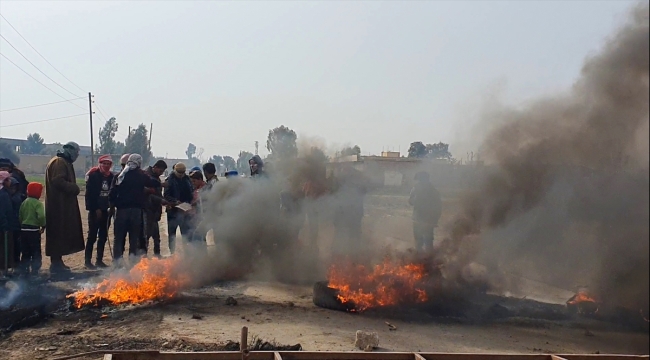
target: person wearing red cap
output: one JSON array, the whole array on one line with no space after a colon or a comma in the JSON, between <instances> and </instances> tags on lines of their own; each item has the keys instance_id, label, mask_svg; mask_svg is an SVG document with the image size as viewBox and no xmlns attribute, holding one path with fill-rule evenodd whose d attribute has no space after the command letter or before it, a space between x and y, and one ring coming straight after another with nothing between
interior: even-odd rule
<instances>
[{"instance_id":1,"label":"person wearing red cap","mask_svg":"<svg viewBox=\"0 0 650 360\"><path fill-rule=\"evenodd\" d=\"M27 190L27 198L22 204L20 208L19 215L21 227L21 252L20 267L25 274L31 273L33 275L37 275L42 265L41 235L44 231L46 224L44 205L39 200L42 194L43 185L36 182L28 183Z\"/></svg>"},{"instance_id":2,"label":"person wearing red cap","mask_svg":"<svg viewBox=\"0 0 650 360\"><path fill-rule=\"evenodd\" d=\"M111 170L113 163L110 155L103 155L99 157L98 165L90 169L86 175L86 185L85 202L88 213L88 223L89 229L88 236L85 248L85 267L88 269L94 269L98 267L104 268L108 266L103 262L103 258L105 245L108 239L109 195L114 176ZM97 247L96 260L94 266L92 263L92 257L93 247L97 241Z\"/></svg>"}]
</instances>

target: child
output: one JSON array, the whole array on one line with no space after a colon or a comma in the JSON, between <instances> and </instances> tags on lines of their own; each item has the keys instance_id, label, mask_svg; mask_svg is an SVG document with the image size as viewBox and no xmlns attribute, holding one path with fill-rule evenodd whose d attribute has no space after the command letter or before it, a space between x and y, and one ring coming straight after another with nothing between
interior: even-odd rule
<instances>
[{"instance_id":1,"label":"child","mask_svg":"<svg viewBox=\"0 0 650 360\"><path fill-rule=\"evenodd\" d=\"M20 208L21 238L21 249L22 255L21 262L21 266L24 272L28 274L31 266L31 274L37 275L42 265L41 240L41 235L44 231L46 223L45 213L43 204L39 200L42 194L43 185L39 183L33 182L28 184L27 191L28 198L23 202Z\"/></svg>"}]
</instances>

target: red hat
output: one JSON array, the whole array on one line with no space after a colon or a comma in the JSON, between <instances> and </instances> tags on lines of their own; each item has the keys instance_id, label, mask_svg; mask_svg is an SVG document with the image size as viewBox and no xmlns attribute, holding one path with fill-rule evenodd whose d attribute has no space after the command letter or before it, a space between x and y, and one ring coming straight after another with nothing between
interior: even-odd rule
<instances>
[{"instance_id":1,"label":"red hat","mask_svg":"<svg viewBox=\"0 0 650 360\"><path fill-rule=\"evenodd\" d=\"M98 162L98 163L107 162L113 163L112 157L109 155L103 155L99 157Z\"/></svg>"},{"instance_id":2,"label":"red hat","mask_svg":"<svg viewBox=\"0 0 650 360\"><path fill-rule=\"evenodd\" d=\"M27 187L27 195L32 198L40 199L43 190L43 186L41 183L35 182L30 182Z\"/></svg>"}]
</instances>

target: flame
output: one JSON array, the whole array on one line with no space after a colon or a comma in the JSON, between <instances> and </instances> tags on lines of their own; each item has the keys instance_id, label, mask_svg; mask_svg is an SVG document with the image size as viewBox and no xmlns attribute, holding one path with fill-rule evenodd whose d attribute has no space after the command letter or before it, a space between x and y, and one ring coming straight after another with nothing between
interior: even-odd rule
<instances>
[{"instance_id":1,"label":"flame","mask_svg":"<svg viewBox=\"0 0 650 360\"><path fill-rule=\"evenodd\" d=\"M363 311L369 308L409 303L425 302L429 299L423 287L423 282L427 275L426 267L421 264L403 264L387 259L382 263L370 268L363 265L356 265L349 263L341 265L332 265L329 270L329 287L338 290L338 298L341 303L353 304L356 311Z\"/></svg>"},{"instance_id":2,"label":"flame","mask_svg":"<svg viewBox=\"0 0 650 360\"><path fill-rule=\"evenodd\" d=\"M93 288L80 290L67 296L74 300L73 307L78 308L88 305L97 305L102 301L106 301L114 305L129 303L134 304L152 300L171 298L181 289L190 283L189 277L179 270L181 262L178 257L162 259L148 259L144 258L132 268L127 276L112 274Z\"/></svg>"},{"instance_id":3,"label":"flame","mask_svg":"<svg viewBox=\"0 0 650 360\"><path fill-rule=\"evenodd\" d=\"M592 297L585 291L579 291L567 301L566 304L576 306L579 314L597 314L599 311L599 303L596 299ZM584 306L588 304L591 306ZM593 309L595 306L595 310Z\"/></svg>"},{"instance_id":4,"label":"flame","mask_svg":"<svg viewBox=\"0 0 650 360\"><path fill-rule=\"evenodd\" d=\"M567 301L567 304L572 305L577 305L581 303L586 302L596 303L598 302L587 293L588 292L582 291L577 292L572 298Z\"/></svg>"}]
</instances>

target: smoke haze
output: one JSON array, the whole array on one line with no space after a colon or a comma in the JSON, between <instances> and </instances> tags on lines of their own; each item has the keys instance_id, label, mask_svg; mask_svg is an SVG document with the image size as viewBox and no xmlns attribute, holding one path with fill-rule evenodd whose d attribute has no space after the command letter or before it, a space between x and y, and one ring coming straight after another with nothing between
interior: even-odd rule
<instances>
[{"instance_id":1,"label":"smoke haze","mask_svg":"<svg viewBox=\"0 0 650 360\"><path fill-rule=\"evenodd\" d=\"M626 306L647 309L649 294L649 180L648 135L649 111L649 45L648 4L643 4L633 9L629 21L610 38L599 53L586 59L578 80L568 92L540 99L521 109L494 107L482 116L482 123L500 125L487 134L481 149L481 158L491 166L485 181L477 192L466 198L462 210L449 226L449 236L440 245L440 256L448 265L448 275L460 274L469 262L478 260L492 269L522 266L530 273L540 273L551 280L562 281L567 285L588 285L591 291L602 299Z\"/></svg>"}]
</instances>

